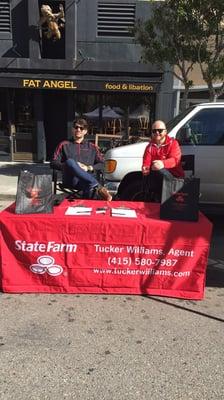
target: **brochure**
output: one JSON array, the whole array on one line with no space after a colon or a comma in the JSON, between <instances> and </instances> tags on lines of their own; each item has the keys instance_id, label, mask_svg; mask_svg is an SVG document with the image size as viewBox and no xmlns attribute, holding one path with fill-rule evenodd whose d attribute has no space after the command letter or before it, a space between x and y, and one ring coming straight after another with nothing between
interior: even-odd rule
<instances>
[{"instance_id":1,"label":"brochure","mask_svg":"<svg viewBox=\"0 0 224 400\"><path fill-rule=\"evenodd\" d=\"M119 217L136 218L137 216L136 211L132 209L124 208L113 208L112 207L111 212L112 217Z\"/></svg>"},{"instance_id":2,"label":"brochure","mask_svg":"<svg viewBox=\"0 0 224 400\"><path fill-rule=\"evenodd\" d=\"M92 207L76 206L72 206L68 207L65 213L65 215L91 215L92 209Z\"/></svg>"}]
</instances>

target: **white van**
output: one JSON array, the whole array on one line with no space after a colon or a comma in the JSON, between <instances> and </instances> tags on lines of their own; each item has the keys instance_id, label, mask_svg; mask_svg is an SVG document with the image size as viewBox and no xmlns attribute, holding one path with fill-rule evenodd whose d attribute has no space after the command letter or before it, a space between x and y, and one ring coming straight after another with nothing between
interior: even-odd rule
<instances>
[{"instance_id":1,"label":"white van","mask_svg":"<svg viewBox=\"0 0 224 400\"><path fill-rule=\"evenodd\" d=\"M224 205L224 103L219 102L217 103L205 103L192 106L176 117L167 124L167 129L169 136L177 138L181 146L183 154L195 154L195 176L200 178L201 185L200 188L201 193L200 202L205 204ZM142 186L142 176L141 172L142 160L143 155L147 142L137 143L113 148L107 151L105 155L105 172L106 186L111 192L118 193L119 198L123 200L131 200L136 192L140 191Z\"/></svg>"}]
</instances>

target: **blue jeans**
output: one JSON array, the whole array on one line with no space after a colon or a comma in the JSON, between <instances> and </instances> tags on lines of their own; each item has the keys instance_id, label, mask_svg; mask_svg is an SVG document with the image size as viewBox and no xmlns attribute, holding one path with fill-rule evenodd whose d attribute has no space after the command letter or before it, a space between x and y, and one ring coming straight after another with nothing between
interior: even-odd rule
<instances>
[{"instance_id":1,"label":"blue jeans","mask_svg":"<svg viewBox=\"0 0 224 400\"><path fill-rule=\"evenodd\" d=\"M76 161L72 159L67 159L64 165L62 180L64 186L71 187L78 190L82 190L83 192L83 197L90 198L94 188L98 186L99 184L94 175L85 171L78 165Z\"/></svg>"}]
</instances>

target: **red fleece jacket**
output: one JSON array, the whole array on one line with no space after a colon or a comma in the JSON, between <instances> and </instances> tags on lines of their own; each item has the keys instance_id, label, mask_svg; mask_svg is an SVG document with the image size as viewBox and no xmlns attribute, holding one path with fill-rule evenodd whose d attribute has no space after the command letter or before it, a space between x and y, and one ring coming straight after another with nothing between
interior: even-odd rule
<instances>
[{"instance_id":1,"label":"red fleece jacket","mask_svg":"<svg viewBox=\"0 0 224 400\"><path fill-rule=\"evenodd\" d=\"M166 169L169 170L172 175L176 177L184 177L184 172L181 163L181 150L178 142L176 139L170 138L167 134L165 142L161 145L158 145L152 141L148 144L145 150L143 157L143 163L142 167L148 167L150 172L151 165L153 161L158 160L162 160Z\"/></svg>"}]
</instances>

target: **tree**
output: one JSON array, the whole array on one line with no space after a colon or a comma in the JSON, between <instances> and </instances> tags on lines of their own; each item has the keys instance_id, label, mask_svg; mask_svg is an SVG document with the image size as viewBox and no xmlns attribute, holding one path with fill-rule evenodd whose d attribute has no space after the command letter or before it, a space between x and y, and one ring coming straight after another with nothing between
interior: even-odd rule
<instances>
[{"instance_id":1,"label":"tree","mask_svg":"<svg viewBox=\"0 0 224 400\"><path fill-rule=\"evenodd\" d=\"M169 64L171 71L184 85L183 108L185 108L189 90L193 83L190 78L190 72L192 71L194 64L199 63L202 76L208 87L211 102L215 100L224 93L224 83L217 89L215 84L219 81L224 79L224 0L166 0L160 3L151 1L152 9L152 17L145 22L138 21L135 28L135 35L138 42L142 45L143 51L143 60L157 64L164 72L168 71L167 64Z\"/></svg>"},{"instance_id":2,"label":"tree","mask_svg":"<svg viewBox=\"0 0 224 400\"><path fill-rule=\"evenodd\" d=\"M208 87L210 97L210 101L216 101L224 92L224 18L224 0L195 0L192 1L199 33L197 41L198 41L198 61L202 76ZM221 86L217 88L215 85L220 79L222 82Z\"/></svg>"},{"instance_id":3,"label":"tree","mask_svg":"<svg viewBox=\"0 0 224 400\"><path fill-rule=\"evenodd\" d=\"M152 63L157 65L165 72L170 72L184 84L183 108L186 108L186 101L188 97L189 90L193 83L189 76L192 69L198 58L198 44L196 40L198 33L198 28L195 22L197 15L192 14L191 3L187 0L168 0L159 3L151 1L152 15L147 21L143 22L139 20L135 27L135 35L136 39L141 45L143 50L142 55L143 61Z\"/></svg>"}]
</instances>

